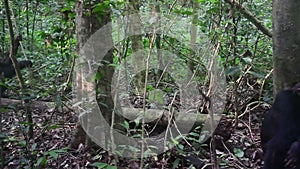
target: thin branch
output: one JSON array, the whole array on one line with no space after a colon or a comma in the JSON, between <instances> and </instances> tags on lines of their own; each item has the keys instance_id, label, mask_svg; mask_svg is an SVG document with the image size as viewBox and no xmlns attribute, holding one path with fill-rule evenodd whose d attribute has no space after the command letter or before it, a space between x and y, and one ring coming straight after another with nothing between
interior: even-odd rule
<instances>
[{"instance_id":1,"label":"thin branch","mask_svg":"<svg viewBox=\"0 0 300 169\"><path fill-rule=\"evenodd\" d=\"M9 7L8 0L6 0L4 1L5 7L7 20L8 24L10 39L10 49L9 56L15 69L17 78L18 78L20 87L23 92L24 87L24 83L19 66L19 65L14 55L15 55L16 51L15 45L16 45L14 41L14 33L12 23L10 16L10 11Z\"/></svg>"},{"instance_id":2,"label":"thin branch","mask_svg":"<svg viewBox=\"0 0 300 169\"><path fill-rule=\"evenodd\" d=\"M238 9L239 9L242 14L252 23L263 33L271 38L272 37L272 33L268 28L263 25L262 21L258 20L248 9L244 7L235 0L226 0L224 1L234 6Z\"/></svg>"}]
</instances>

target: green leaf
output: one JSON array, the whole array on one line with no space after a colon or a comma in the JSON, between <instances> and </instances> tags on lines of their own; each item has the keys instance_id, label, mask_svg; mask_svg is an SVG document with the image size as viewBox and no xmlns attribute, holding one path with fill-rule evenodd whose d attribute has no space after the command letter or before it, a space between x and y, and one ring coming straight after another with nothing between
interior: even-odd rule
<instances>
[{"instance_id":1,"label":"green leaf","mask_svg":"<svg viewBox=\"0 0 300 169\"><path fill-rule=\"evenodd\" d=\"M50 130L60 128L56 125L51 125L53 126L49 126L48 125L47 130Z\"/></svg>"},{"instance_id":2,"label":"green leaf","mask_svg":"<svg viewBox=\"0 0 300 169\"><path fill-rule=\"evenodd\" d=\"M181 150L185 149L183 148L185 147L181 144L178 144L177 147Z\"/></svg>"},{"instance_id":3,"label":"green leaf","mask_svg":"<svg viewBox=\"0 0 300 169\"><path fill-rule=\"evenodd\" d=\"M167 87L163 90L167 93L171 93L172 92L172 88L171 87Z\"/></svg>"},{"instance_id":4,"label":"green leaf","mask_svg":"<svg viewBox=\"0 0 300 169\"><path fill-rule=\"evenodd\" d=\"M189 133L189 135L198 137L199 135L199 133L198 133L193 132Z\"/></svg>"},{"instance_id":5,"label":"green leaf","mask_svg":"<svg viewBox=\"0 0 300 169\"><path fill-rule=\"evenodd\" d=\"M55 152L60 153L66 153L67 152L69 148L67 147L57 150L55 150Z\"/></svg>"},{"instance_id":6,"label":"green leaf","mask_svg":"<svg viewBox=\"0 0 300 169\"><path fill-rule=\"evenodd\" d=\"M70 7L65 7L61 9L61 12L70 11L71 11Z\"/></svg>"},{"instance_id":7,"label":"green leaf","mask_svg":"<svg viewBox=\"0 0 300 169\"><path fill-rule=\"evenodd\" d=\"M248 57L245 57L241 59L243 60L243 61L248 64L252 63L252 58Z\"/></svg>"},{"instance_id":8,"label":"green leaf","mask_svg":"<svg viewBox=\"0 0 300 169\"><path fill-rule=\"evenodd\" d=\"M99 13L104 14L107 12L105 12L108 8L108 6L104 4L104 6L102 3L98 3L96 7L94 8L93 8L92 12L95 13Z\"/></svg>"},{"instance_id":9,"label":"green leaf","mask_svg":"<svg viewBox=\"0 0 300 169\"><path fill-rule=\"evenodd\" d=\"M163 104L164 99L163 98L163 92L160 90L154 90L154 91L149 93L149 100L153 102L153 101L157 102L161 104Z\"/></svg>"},{"instance_id":10,"label":"green leaf","mask_svg":"<svg viewBox=\"0 0 300 169\"><path fill-rule=\"evenodd\" d=\"M244 156L244 152L240 149L236 148L233 149L235 156L240 158Z\"/></svg>"},{"instance_id":11,"label":"green leaf","mask_svg":"<svg viewBox=\"0 0 300 169\"><path fill-rule=\"evenodd\" d=\"M123 126L127 129L131 128L130 127L128 121L125 121Z\"/></svg>"},{"instance_id":12,"label":"green leaf","mask_svg":"<svg viewBox=\"0 0 300 169\"><path fill-rule=\"evenodd\" d=\"M47 159L44 157L40 157L42 158L39 158L36 164L36 166L45 166L47 162Z\"/></svg>"},{"instance_id":13,"label":"green leaf","mask_svg":"<svg viewBox=\"0 0 300 169\"><path fill-rule=\"evenodd\" d=\"M32 151L36 150L37 144L38 143L34 143L33 145L32 143L32 147L31 145L30 151Z\"/></svg>"},{"instance_id":14,"label":"green leaf","mask_svg":"<svg viewBox=\"0 0 300 169\"><path fill-rule=\"evenodd\" d=\"M176 145L180 144L179 143L179 141L175 139L172 139L172 142Z\"/></svg>"},{"instance_id":15,"label":"green leaf","mask_svg":"<svg viewBox=\"0 0 300 169\"><path fill-rule=\"evenodd\" d=\"M50 150L49 155L55 159L59 158L58 157L58 153L55 151L51 151Z\"/></svg>"},{"instance_id":16,"label":"green leaf","mask_svg":"<svg viewBox=\"0 0 300 169\"><path fill-rule=\"evenodd\" d=\"M90 165L96 167L99 169L103 168L108 169L117 169L117 167L116 166L112 166L108 164L104 163L96 162Z\"/></svg>"},{"instance_id":17,"label":"green leaf","mask_svg":"<svg viewBox=\"0 0 300 169\"><path fill-rule=\"evenodd\" d=\"M97 162L94 163L90 165L93 166L94 166L98 168L99 169L107 168L109 165L105 163Z\"/></svg>"},{"instance_id":18,"label":"green leaf","mask_svg":"<svg viewBox=\"0 0 300 169\"><path fill-rule=\"evenodd\" d=\"M193 15L193 12L191 11L184 11L182 12L181 13L181 14L186 15Z\"/></svg>"},{"instance_id":19,"label":"green leaf","mask_svg":"<svg viewBox=\"0 0 300 169\"><path fill-rule=\"evenodd\" d=\"M154 89L155 88L151 85L147 85L147 89L146 87L147 91L153 91Z\"/></svg>"},{"instance_id":20,"label":"green leaf","mask_svg":"<svg viewBox=\"0 0 300 169\"><path fill-rule=\"evenodd\" d=\"M181 159L176 159L173 163L173 167L172 168L174 169L178 167L180 160Z\"/></svg>"},{"instance_id":21,"label":"green leaf","mask_svg":"<svg viewBox=\"0 0 300 169\"><path fill-rule=\"evenodd\" d=\"M26 146L26 141L19 141L19 145L22 146Z\"/></svg>"}]
</instances>

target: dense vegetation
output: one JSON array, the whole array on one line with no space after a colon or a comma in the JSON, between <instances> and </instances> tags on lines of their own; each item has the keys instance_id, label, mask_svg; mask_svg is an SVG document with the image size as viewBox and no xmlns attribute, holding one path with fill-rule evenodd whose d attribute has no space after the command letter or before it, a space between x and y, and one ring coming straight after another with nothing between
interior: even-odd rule
<instances>
[{"instance_id":1,"label":"dense vegetation","mask_svg":"<svg viewBox=\"0 0 300 169\"><path fill-rule=\"evenodd\" d=\"M140 163L138 159L122 159L116 160L114 156L101 149L89 149L83 146L74 149L68 148L78 118L72 108L72 76L74 72L73 66L77 57L76 48L75 8L77 1L42 1L18 1L12 0L9 4L12 12L11 17L15 35L22 34L21 46L16 55L18 60L28 59L33 62L32 68L22 71L26 86L26 90L21 93L17 78L7 79L1 84L8 87L6 94L8 101L2 100L1 104L2 122L0 139L2 143L1 151L2 167L7 168L79 168L83 167L114 168L113 166L136 168ZM209 0L185 1L167 1L161 2L140 1L140 12L151 12L153 4L159 6L161 13L167 14L172 13L187 19L187 22L194 22L199 29L213 47L218 49L218 61L225 71L226 79L226 104L220 126L215 133L222 138L216 140L217 156L219 164L225 168L257 168L261 167L262 154L260 150L259 129L262 115L268 108L272 100L273 89L272 82L272 49L271 38L265 34L244 14L243 10L236 7L226 1ZM188 168L200 166L209 162L210 156L209 142L203 143L196 139L199 134L196 127L185 140L177 142L175 147L160 155L150 158L144 159L144 168ZM186 63L191 62L195 65L204 63L203 58L199 57L191 57L193 53L180 40L188 37L179 35L175 38L170 36L162 37L161 48L177 54ZM271 1L259 0L238 1L270 30L272 25L271 10ZM112 13L112 21L129 13L126 7L128 1L104 1L93 8L93 12L98 12L109 6ZM4 2L0 1L0 51L9 52L10 39ZM202 87L208 88L207 70L201 66L195 66L195 72L199 71L195 78ZM116 49L126 48L124 58L129 57L132 52L130 43L122 41L114 45ZM33 118L33 124L27 123L25 106L16 100L27 100L23 103L35 105L30 107ZM151 35L145 34L141 40L147 51L151 43ZM114 50L114 67L118 68L120 57L120 50ZM163 91L169 93L177 87L162 85ZM29 139L27 134L32 124L34 128L34 137ZM194 12L197 11L197 21L193 21ZM196 3L200 6L196 11L192 6ZM155 72L150 71L150 75L156 77ZM167 77L167 83L175 79ZM137 106L144 103L133 103ZM147 90L152 90L150 84Z\"/></svg>"}]
</instances>

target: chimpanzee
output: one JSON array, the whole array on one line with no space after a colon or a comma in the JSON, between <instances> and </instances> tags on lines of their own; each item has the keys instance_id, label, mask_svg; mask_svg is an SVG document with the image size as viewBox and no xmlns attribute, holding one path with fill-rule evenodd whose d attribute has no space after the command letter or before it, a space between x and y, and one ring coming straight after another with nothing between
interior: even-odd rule
<instances>
[{"instance_id":1,"label":"chimpanzee","mask_svg":"<svg viewBox=\"0 0 300 169\"><path fill-rule=\"evenodd\" d=\"M12 64L5 63L1 63L0 61L0 75L1 75L5 78L10 78L14 77L16 73L15 74L15 70ZM32 67L32 62L29 60L18 61L20 69L22 69L28 67Z\"/></svg>"},{"instance_id":2,"label":"chimpanzee","mask_svg":"<svg viewBox=\"0 0 300 169\"><path fill-rule=\"evenodd\" d=\"M294 88L282 91L277 94L275 101L273 105L270 110L266 113L262 124L261 133L261 141L264 153L264 164L263 169L300 169L300 83L294 86Z\"/></svg>"},{"instance_id":3,"label":"chimpanzee","mask_svg":"<svg viewBox=\"0 0 300 169\"><path fill-rule=\"evenodd\" d=\"M7 62L0 62L0 79L10 78L14 77L16 73L15 74L15 70L11 62L9 61ZM32 62L29 60L18 61L20 69L22 69L28 67L32 67ZM6 87L2 86L0 86L0 97L6 89Z\"/></svg>"}]
</instances>

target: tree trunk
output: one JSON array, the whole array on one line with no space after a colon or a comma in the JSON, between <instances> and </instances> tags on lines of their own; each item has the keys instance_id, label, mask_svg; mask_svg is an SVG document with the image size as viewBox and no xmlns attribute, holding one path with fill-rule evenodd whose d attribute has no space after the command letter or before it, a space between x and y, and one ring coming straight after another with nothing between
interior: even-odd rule
<instances>
[{"instance_id":1,"label":"tree trunk","mask_svg":"<svg viewBox=\"0 0 300 169\"><path fill-rule=\"evenodd\" d=\"M197 33L198 14L199 6L199 2L195 1L193 1L193 15L191 28L190 35L191 39L190 40L190 50L191 48L190 59L188 61L188 65L189 69L193 72L196 71L195 66L194 60L195 52L197 48L196 40L198 32Z\"/></svg>"},{"instance_id":2,"label":"tree trunk","mask_svg":"<svg viewBox=\"0 0 300 169\"><path fill-rule=\"evenodd\" d=\"M130 34L132 35L130 38L132 45L132 51L133 53L142 52L131 59L134 64L134 69L136 73L144 69L144 60L145 54L143 51L143 46L142 35L141 30L142 32L142 26L140 20L139 11L139 7L140 5L138 0L131 0L128 2L130 2L128 6L130 16L129 20L130 22L129 27L130 25ZM142 96L144 92L143 93L144 86L141 75L137 74L136 88L135 95L137 95Z\"/></svg>"},{"instance_id":3,"label":"tree trunk","mask_svg":"<svg viewBox=\"0 0 300 169\"><path fill-rule=\"evenodd\" d=\"M78 55L85 44L90 37L98 30L103 26L110 22L111 22L110 13L108 9L102 13L92 12L92 7L96 5L92 2L84 1L78 1L76 9L76 22L77 42L76 46ZM111 115L112 117L113 101L111 95L111 79L113 75L114 71L113 67L109 66L113 61L113 52L111 49L105 56L102 61L103 66L99 67L98 72L102 76L98 79L96 79L96 89L91 89L96 91L96 93L101 96L96 98L101 111L106 120L111 122L112 120ZM76 71L76 81L74 85L74 90L79 102L81 97L82 99L83 92L87 92L86 87L86 82L83 78L85 75L81 69ZM90 139L87 139L86 134L82 127L79 121L77 125L77 129L75 132L74 137L72 141L70 146L73 148L77 148L79 144L85 142L87 146L91 146ZM105 43L112 42L112 36L106 36L111 39L100 39ZM80 120L85 121L89 120L88 115L84 115ZM89 128L89 126L84 126L85 130ZM111 35L111 31L106 34ZM89 122L85 123L89 125ZM81 111L77 113L82 113Z\"/></svg>"},{"instance_id":4,"label":"tree trunk","mask_svg":"<svg viewBox=\"0 0 300 169\"><path fill-rule=\"evenodd\" d=\"M299 13L300 5L300 1L289 1L273 0L273 41L274 63L274 90L275 94L284 89L290 88L296 83L300 81L300 65L299 67L300 59L300 35L299 37L300 29L300 17Z\"/></svg>"}]
</instances>

